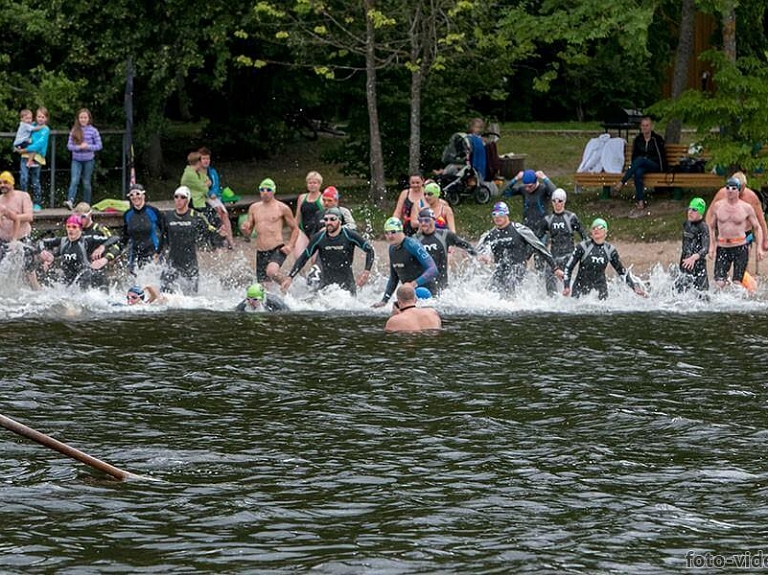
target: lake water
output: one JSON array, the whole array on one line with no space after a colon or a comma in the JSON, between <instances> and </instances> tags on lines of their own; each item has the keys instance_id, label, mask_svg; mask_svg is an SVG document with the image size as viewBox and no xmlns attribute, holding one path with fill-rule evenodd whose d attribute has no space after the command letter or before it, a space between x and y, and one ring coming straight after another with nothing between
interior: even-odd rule
<instances>
[{"instance_id":1,"label":"lake water","mask_svg":"<svg viewBox=\"0 0 768 575\"><path fill-rule=\"evenodd\" d=\"M440 305L446 328L438 334L384 335L385 314L368 308L381 291L365 290L358 301L332 291L315 300L288 299L298 311L279 315L231 313L242 293L204 285L203 295L143 309L120 306L121 293L73 295L59 289L36 295L11 285L0 290L0 355L3 413L122 468L162 480L158 482L119 482L2 429L0 573L376 573L675 573L711 554L762 553L767 520L768 472L765 456L767 405L763 359L768 346L767 301L727 293L708 302L672 298L661 274L645 300L614 284L610 301L546 299L527 289L512 301L499 301L471 282L448 293Z\"/></svg>"}]
</instances>

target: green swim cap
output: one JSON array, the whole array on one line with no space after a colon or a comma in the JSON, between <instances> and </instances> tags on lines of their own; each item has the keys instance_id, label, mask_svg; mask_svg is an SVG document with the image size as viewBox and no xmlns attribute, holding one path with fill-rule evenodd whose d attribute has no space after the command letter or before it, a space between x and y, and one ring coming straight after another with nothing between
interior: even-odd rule
<instances>
[{"instance_id":1,"label":"green swim cap","mask_svg":"<svg viewBox=\"0 0 768 575\"><path fill-rule=\"evenodd\" d=\"M591 228L599 227L603 228L607 233L608 230L608 226L607 221L601 218L597 218L591 223Z\"/></svg>"},{"instance_id":2,"label":"green swim cap","mask_svg":"<svg viewBox=\"0 0 768 575\"><path fill-rule=\"evenodd\" d=\"M263 286L259 283L254 283L247 288L246 297L250 299L254 299L263 300L265 295Z\"/></svg>"},{"instance_id":3,"label":"green swim cap","mask_svg":"<svg viewBox=\"0 0 768 575\"><path fill-rule=\"evenodd\" d=\"M432 195L439 198L441 194L441 189L439 185L435 182L429 182L424 188L425 193Z\"/></svg>"},{"instance_id":4,"label":"green swim cap","mask_svg":"<svg viewBox=\"0 0 768 575\"><path fill-rule=\"evenodd\" d=\"M276 190L276 186L275 182L271 179L270 178L266 178L259 184L259 188L260 192L263 189L271 192L275 192Z\"/></svg>"},{"instance_id":5,"label":"green swim cap","mask_svg":"<svg viewBox=\"0 0 768 575\"><path fill-rule=\"evenodd\" d=\"M384 228L384 232L403 232L403 225L400 219L392 217L385 221Z\"/></svg>"},{"instance_id":6,"label":"green swim cap","mask_svg":"<svg viewBox=\"0 0 768 575\"><path fill-rule=\"evenodd\" d=\"M699 197L694 197L690 202L688 209L692 209L697 211L700 215L704 216L706 209L706 201Z\"/></svg>"}]
</instances>

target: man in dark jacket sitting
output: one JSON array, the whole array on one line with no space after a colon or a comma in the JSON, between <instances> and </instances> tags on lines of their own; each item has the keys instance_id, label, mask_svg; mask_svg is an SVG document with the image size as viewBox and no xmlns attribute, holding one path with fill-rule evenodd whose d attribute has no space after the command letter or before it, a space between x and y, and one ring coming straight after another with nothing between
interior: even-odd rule
<instances>
[{"instance_id":1,"label":"man in dark jacket sitting","mask_svg":"<svg viewBox=\"0 0 768 575\"><path fill-rule=\"evenodd\" d=\"M636 207L630 212L629 217L642 217L648 214L644 193L643 177L647 173L664 172L666 168L666 151L663 137L653 131L653 124L651 119L646 116L641 119L640 132L633 141L632 158L631 164L619 182L614 185L614 191L620 191L632 177L634 179Z\"/></svg>"}]
</instances>

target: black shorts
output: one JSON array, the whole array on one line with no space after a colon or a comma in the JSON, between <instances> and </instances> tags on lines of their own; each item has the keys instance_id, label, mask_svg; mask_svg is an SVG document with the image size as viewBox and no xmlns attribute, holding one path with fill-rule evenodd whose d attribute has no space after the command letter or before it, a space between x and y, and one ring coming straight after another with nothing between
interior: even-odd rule
<instances>
[{"instance_id":1,"label":"black shorts","mask_svg":"<svg viewBox=\"0 0 768 575\"><path fill-rule=\"evenodd\" d=\"M717 246L716 255L713 274L715 281L726 281L729 269L733 264L733 273L732 280L735 282L741 282L747 267L748 261L749 249L747 244L739 246L731 247L727 247Z\"/></svg>"},{"instance_id":2,"label":"black shorts","mask_svg":"<svg viewBox=\"0 0 768 575\"><path fill-rule=\"evenodd\" d=\"M285 246L281 243L279 246L267 251L257 251L256 258L256 277L258 282L261 282L269 280L266 271L268 264L274 262L281 266L288 256L281 251L281 248Z\"/></svg>"}]
</instances>

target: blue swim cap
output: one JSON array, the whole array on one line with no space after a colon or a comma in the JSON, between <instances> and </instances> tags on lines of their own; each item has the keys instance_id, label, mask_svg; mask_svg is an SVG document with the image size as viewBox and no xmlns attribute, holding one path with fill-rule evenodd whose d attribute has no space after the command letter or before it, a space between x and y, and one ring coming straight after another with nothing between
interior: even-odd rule
<instances>
[{"instance_id":1,"label":"blue swim cap","mask_svg":"<svg viewBox=\"0 0 768 575\"><path fill-rule=\"evenodd\" d=\"M431 294L430 290L425 287L417 287L415 290L415 294L417 299L428 299L432 298L432 294Z\"/></svg>"},{"instance_id":2,"label":"blue swim cap","mask_svg":"<svg viewBox=\"0 0 768 575\"><path fill-rule=\"evenodd\" d=\"M537 179L535 171L531 169L528 169L523 172L522 183L527 185L536 183Z\"/></svg>"},{"instance_id":3,"label":"blue swim cap","mask_svg":"<svg viewBox=\"0 0 768 575\"><path fill-rule=\"evenodd\" d=\"M509 216L509 209L508 205L504 202L497 202L494 206L492 210L492 216L496 217L497 216Z\"/></svg>"}]
</instances>

